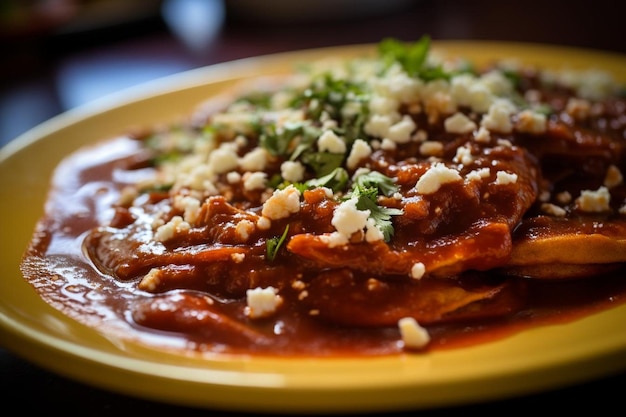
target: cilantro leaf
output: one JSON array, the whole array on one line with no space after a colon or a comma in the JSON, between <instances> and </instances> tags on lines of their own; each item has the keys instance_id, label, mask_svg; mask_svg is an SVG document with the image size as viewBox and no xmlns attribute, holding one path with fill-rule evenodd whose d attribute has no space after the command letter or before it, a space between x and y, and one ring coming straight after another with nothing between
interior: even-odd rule
<instances>
[{"instance_id":1,"label":"cilantro leaf","mask_svg":"<svg viewBox=\"0 0 626 417\"><path fill-rule=\"evenodd\" d=\"M326 152L309 152L301 155L301 162L313 168L317 176L324 176L334 171L334 170L342 165L345 155Z\"/></svg>"},{"instance_id":2,"label":"cilantro leaf","mask_svg":"<svg viewBox=\"0 0 626 417\"><path fill-rule=\"evenodd\" d=\"M377 171L373 171L360 175L356 179L356 184L363 194L367 190L374 189L376 195L380 192L383 196L390 196L397 192L398 188L395 184L392 178L388 177Z\"/></svg>"},{"instance_id":3,"label":"cilantro leaf","mask_svg":"<svg viewBox=\"0 0 626 417\"><path fill-rule=\"evenodd\" d=\"M391 219L392 216L402 214L402 210L378 205L377 202L378 195L390 196L397 192L398 188L395 184L392 178L388 177L377 171L373 171L360 175L356 178L351 192L346 197L346 199L356 197L357 199L356 207L360 210L370 210L370 217L374 220L376 225L383 234L384 239L386 242L390 240L394 233L393 225Z\"/></svg>"},{"instance_id":4,"label":"cilantro leaf","mask_svg":"<svg viewBox=\"0 0 626 417\"><path fill-rule=\"evenodd\" d=\"M431 44L431 40L429 36L425 35L417 41L412 43L406 43L394 38L387 38L381 41L378 46L378 52L387 69L397 61L409 76L420 78L426 81L431 81L437 79L449 79L451 74L445 71L441 66L429 64L428 60Z\"/></svg>"},{"instance_id":5,"label":"cilantro leaf","mask_svg":"<svg viewBox=\"0 0 626 417\"><path fill-rule=\"evenodd\" d=\"M275 156L282 156L287 154L294 138L301 134L302 130L301 125L285 125L279 130L274 123L267 123L261 127L261 133L259 138L260 144L265 149L271 154Z\"/></svg>"},{"instance_id":6,"label":"cilantro leaf","mask_svg":"<svg viewBox=\"0 0 626 417\"><path fill-rule=\"evenodd\" d=\"M402 214L402 210L394 208L385 207L379 205L367 195L359 195L356 205L357 209L362 210L370 210L370 218L374 219L376 225L383 234L384 241L388 242L394 234L394 228L391 220L391 216Z\"/></svg>"},{"instance_id":7,"label":"cilantro leaf","mask_svg":"<svg viewBox=\"0 0 626 417\"><path fill-rule=\"evenodd\" d=\"M341 191L345 186L348 182L349 176L346 170L342 167L338 167L328 174L319 178L313 179L306 182L305 185L309 187L324 187L331 188L335 192Z\"/></svg>"},{"instance_id":8,"label":"cilantro leaf","mask_svg":"<svg viewBox=\"0 0 626 417\"><path fill-rule=\"evenodd\" d=\"M409 75L414 76L418 76L426 63L431 41L429 36L425 35L419 41L412 43L405 43L399 40L392 38L386 38L379 43L379 53L387 66L391 66L394 62L398 62Z\"/></svg>"},{"instance_id":9,"label":"cilantro leaf","mask_svg":"<svg viewBox=\"0 0 626 417\"><path fill-rule=\"evenodd\" d=\"M273 261L277 255L278 251L285 241L289 230L289 225L287 225L284 231L281 236L277 237L270 238L266 240L266 244L267 260Z\"/></svg>"}]
</instances>

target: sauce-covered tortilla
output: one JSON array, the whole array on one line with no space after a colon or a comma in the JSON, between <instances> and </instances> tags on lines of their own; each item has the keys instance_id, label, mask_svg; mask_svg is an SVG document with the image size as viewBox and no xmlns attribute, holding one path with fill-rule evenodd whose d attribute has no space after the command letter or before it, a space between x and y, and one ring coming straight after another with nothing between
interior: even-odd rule
<instances>
[{"instance_id":1,"label":"sauce-covered tortilla","mask_svg":"<svg viewBox=\"0 0 626 417\"><path fill-rule=\"evenodd\" d=\"M154 345L190 351L297 356L354 356L417 352L483 343L532 326L575 319L623 302L626 292L626 188L621 174L626 171L626 99L610 75L597 71L552 71L499 61L484 69L430 53L428 37L410 45L391 39L380 42L377 56L310 64L292 76L259 80L221 97L211 98L186 121L109 140L74 153L57 168L48 203L21 265L25 277L46 301L73 318L99 329Z\"/></svg>"}]
</instances>

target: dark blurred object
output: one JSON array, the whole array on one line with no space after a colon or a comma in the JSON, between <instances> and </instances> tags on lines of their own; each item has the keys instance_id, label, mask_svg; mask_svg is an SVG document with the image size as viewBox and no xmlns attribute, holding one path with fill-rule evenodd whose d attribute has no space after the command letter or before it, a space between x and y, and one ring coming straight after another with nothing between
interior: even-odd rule
<instances>
[{"instance_id":1,"label":"dark blurred object","mask_svg":"<svg viewBox=\"0 0 626 417\"><path fill-rule=\"evenodd\" d=\"M408 9L412 5L418 2L417 0L279 0L225 0L227 15L234 20L258 23L281 24L297 24L319 22L333 22L366 18L378 17Z\"/></svg>"},{"instance_id":2,"label":"dark blurred object","mask_svg":"<svg viewBox=\"0 0 626 417\"><path fill-rule=\"evenodd\" d=\"M24 76L37 70L39 65L45 65L46 61L58 54L103 42L109 42L137 34L162 22L160 12L162 0L3 0L0 7L0 48L3 52L0 59L0 78Z\"/></svg>"}]
</instances>

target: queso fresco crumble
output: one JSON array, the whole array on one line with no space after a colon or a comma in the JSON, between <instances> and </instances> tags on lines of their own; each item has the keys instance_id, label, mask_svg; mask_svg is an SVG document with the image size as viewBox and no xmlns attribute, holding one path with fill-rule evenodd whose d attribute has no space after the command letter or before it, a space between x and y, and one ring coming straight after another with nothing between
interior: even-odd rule
<instances>
[{"instance_id":1,"label":"queso fresco crumble","mask_svg":"<svg viewBox=\"0 0 626 417\"><path fill-rule=\"evenodd\" d=\"M110 219L87 233L84 249L99 271L126 285L133 282L144 300L129 307L134 324L193 335L205 346L239 344L241 339L271 346L269 339L297 330L285 330L294 316L345 327L395 329L401 349L426 349L431 341L431 325L512 314L524 306L521 276L542 280L555 272L553 265L568 265L572 276L582 277L598 272L596 258L573 262L566 250L580 243L571 231L578 227L587 234L586 217L625 229L626 197L623 186L625 112L613 116L620 90L609 74L594 70L539 70L508 59L479 70L463 59L440 56L431 50L428 37L411 44L388 38L379 44L377 56L309 63L292 76L259 80L242 88L228 103L216 109L215 99L199 109L190 122L151 131L138 139L149 156L130 182L122 179ZM204 317L214 314L221 329L204 341L201 331L188 329L175 317L177 305L202 326L217 325ZM623 238L607 233L606 258L599 263L614 265L626 262ZM534 248L550 246L551 259L534 256ZM593 167L580 166L584 154L593 153ZM536 239L536 223L541 221L542 239ZM568 238L555 244L551 238L559 234ZM590 129L601 129L601 133L585 136Z\"/></svg>"}]
</instances>

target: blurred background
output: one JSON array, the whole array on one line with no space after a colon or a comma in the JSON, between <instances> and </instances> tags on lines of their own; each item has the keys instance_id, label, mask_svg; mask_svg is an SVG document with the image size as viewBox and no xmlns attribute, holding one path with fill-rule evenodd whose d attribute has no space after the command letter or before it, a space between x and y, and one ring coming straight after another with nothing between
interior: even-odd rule
<instances>
[{"instance_id":1,"label":"blurred background","mask_svg":"<svg viewBox=\"0 0 626 417\"><path fill-rule=\"evenodd\" d=\"M590 48L626 53L626 32L622 2L605 0L573 1L429 0L131 0L0 0L0 147L34 126L62 112L119 90L177 72L240 58L299 49L359 43L373 43L390 36L409 41L428 33L433 39L501 40L546 43Z\"/></svg>"}]
</instances>

